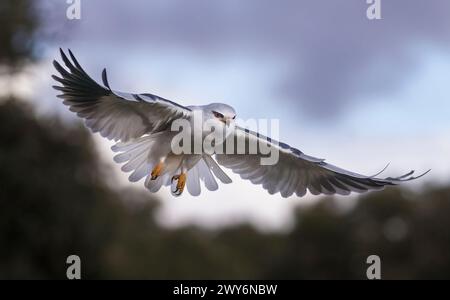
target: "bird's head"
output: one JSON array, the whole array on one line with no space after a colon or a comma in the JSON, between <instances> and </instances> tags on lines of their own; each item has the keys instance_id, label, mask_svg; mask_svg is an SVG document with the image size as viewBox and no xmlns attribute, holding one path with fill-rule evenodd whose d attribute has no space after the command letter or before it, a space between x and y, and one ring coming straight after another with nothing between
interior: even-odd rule
<instances>
[{"instance_id":1,"label":"bird's head","mask_svg":"<svg viewBox=\"0 0 450 300\"><path fill-rule=\"evenodd\" d=\"M228 126L233 125L236 117L236 113L234 109L230 106L226 104L218 103L213 103L206 106L206 112L205 110L206 118L209 119L219 121Z\"/></svg>"}]
</instances>

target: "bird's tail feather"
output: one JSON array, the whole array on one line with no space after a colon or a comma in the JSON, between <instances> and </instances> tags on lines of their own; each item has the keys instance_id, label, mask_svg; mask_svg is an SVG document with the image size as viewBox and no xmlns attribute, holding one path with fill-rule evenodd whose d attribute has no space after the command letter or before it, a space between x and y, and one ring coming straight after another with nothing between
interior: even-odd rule
<instances>
[{"instance_id":1,"label":"bird's tail feather","mask_svg":"<svg viewBox=\"0 0 450 300\"><path fill-rule=\"evenodd\" d=\"M114 156L114 160L118 163L123 163L122 171L127 172L131 172L129 179L133 183L145 178L144 186L152 192L156 192L163 186L170 186L172 176L181 172L180 168L182 157L169 156L165 162L165 168L160 176L156 180L151 180L150 173L159 161L158 145L158 141L157 136L150 135L124 142L119 142L110 148L119 154ZM203 181L207 190L214 191L218 189L218 185L216 177L223 183L230 183L231 179L228 176L220 167L210 155L203 155L196 165L189 170L187 176L186 188L191 195L196 196L200 195L201 191L201 186L200 181Z\"/></svg>"},{"instance_id":2,"label":"bird's tail feather","mask_svg":"<svg viewBox=\"0 0 450 300\"><path fill-rule=\"evenodd\" d=\"M154 158L152 161L150 153L155 143L155 139L151 136L145 136L125 142L120 142L114 145L111 149L115 152L121 152L114 157L114 161L118 163L125 163L121 169L125 172L132 172L129 177L130 182L136 182L147 176L151 173L152 168L156 162Z\"/></svg>"},{"instance_id":3,"label":"bird's tail feather","mask_svg":"<svg viewBox=\"0 0 450 300\"><path fill-rule=\"evenodd\" d=\"M226 174L212 157L208 155L203 155L203 159L207 165L208 167L213 173L222 183L227 184L231 183L232 181L230 177Z\"/></svg>"}]
</instances>

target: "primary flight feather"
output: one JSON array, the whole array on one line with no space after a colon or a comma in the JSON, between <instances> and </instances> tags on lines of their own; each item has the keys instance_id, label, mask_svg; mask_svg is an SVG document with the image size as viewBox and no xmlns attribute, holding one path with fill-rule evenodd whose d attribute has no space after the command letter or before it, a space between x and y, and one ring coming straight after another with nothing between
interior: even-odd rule
<instances>
[{"instance_id":1,"label":"primary flight feather","mask_svg":"<svg viewBox=\"0 0 450 300\"><path fill-rule=\"evenodd\" d=\"M68 51L70 58L60 49L65 68L55 60L54 66L61 76L52 76L60 85L53 87L63 93L58 96L69 109L85 120L85 124L94 132L98 132L104 137L118 142L111 149L118 153L113 159L119 163L123 163L122 170L131 173L128 180L135 182L145 178L145 187L152 192L156 192L163 186L171 186L172 195L180 195L186 187L190 194L195 196L200 194L202 182L209 191L218 190L217 180L223 183L232 183L230 179L220 166L230 169L244 179L249 180L254 184L259 184L271 194L280 193L282 197L288 197L294 194L301 197L308 191L315 195L322 194L332 195L334 194L347 195L353 192L362 192L381 189L386 186L412 180L425 175L428 171L418 176L413 176L413 171L398 177L378 178L378 174L374 176L365 176L342 169L327 163L323 160L306 155L297 149L235 125L236 112L230 105L217 103L201 106L183 106L164 98L148 93L138 94L118 92L111 89L107 78L106 69L102 73L103 87L94 81L82 68L71 51ZM192 122L196 112L202 112L202 121L232 129L224 138L244 140L247 144L256 143L266 143L279 151L279 158L276 164L268 165L261 164L262 153L252 153L239 151L215 153L205 151L179 154L172 151L172 141L177 133L171 130L172 123L177 120Z\"/></svg>"}]
</instances>

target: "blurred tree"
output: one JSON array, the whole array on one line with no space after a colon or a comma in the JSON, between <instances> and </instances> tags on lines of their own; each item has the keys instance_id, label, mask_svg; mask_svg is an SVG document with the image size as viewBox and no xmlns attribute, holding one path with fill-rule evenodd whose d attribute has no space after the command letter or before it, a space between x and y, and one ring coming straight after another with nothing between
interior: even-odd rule
<instances>
[{"instance_id":1,"label":"blurred tree","mask_svg":"<svg viewBox=\"0 0 450 300\"><path fill-rule=\"evenodd\" d=\"M450 212L450 188L430 188L418 194L396 188L392 188L381 192L376 192L359 197L356 207L344 214L338 214L332 199L324 199L310 209L299 210L297 216L298 224L288 236L285 251L266 276L267 278L314 279L366 279L366 258L373 254L381 257L382 279L450 279L450 220L447 216Z\"/></svg>"},{"instance_id":2,"label":"blurred tree","mask_svg":"<svg viewBox=\"0 0 450 300\"><path fill-rule=\"evenodd\" d=\"M30 60L34 58L33 52L34 40L34 35L39 26L39 20L36 15L36 12L33 6L34 1L24 0L1 0L0 5L0 66L4 67L9 72L16 71Z\"/></svg>"},{"instance_id":3,"label":"blurred tree","mask_svg":"<svg viewBox=\"0 0 450 300\"><path fill-rule=\"evenodd\" d=\"M119 195L110 190L100 178L104 178L107 174L102 174L90 138L84 130L76 129L66 129L57 121L50 121L40 124L25 110L19 107L19 102L9 101L1 105L0 116L2 123L0 134L2 141L0 149L0 179L2 183L0 190L0 226L1 230L0 241L0 272L3 276L41 278L60 277L65 274L65 260L68 255L78 253L87 259L86 275L92 276L101 270L99 266L109 241L115 236L121 215L126 214L123 206L119 200ZM132 197L130 192L124 199Z\"/></svg>"}]
</instances>

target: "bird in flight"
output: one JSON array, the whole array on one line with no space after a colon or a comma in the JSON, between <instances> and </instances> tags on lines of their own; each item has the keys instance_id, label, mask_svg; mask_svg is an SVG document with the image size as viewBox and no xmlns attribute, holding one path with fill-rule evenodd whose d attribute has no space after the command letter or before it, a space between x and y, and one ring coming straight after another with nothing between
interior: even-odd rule
<instances>
[{"instance_id":1,"label":"bird in flight","mask_svg":"<svg viewBox=\"0 0 450 300\"><path fill-rule=\"evenodd\" d=\"M136 94L117 91L110 89L105 68L102 73L103 86L94 81L82 68L71 51L68 51L70 58L60 49L61 57L66 69L54 59L53 63L60 76L51 76L62 85L52 86L63 94L57 95L69 109L77 114L93 132L98 132L104 137L117 142L111 149L118 153L113 159L118 163L123 163L122 170L130 173L129 180L133 183L145 178L144 186L152 192L157 192L163 186L170 186L172 194L176 196L180 195L186 187L191 195L196 196L201 193L201 181L209 191L218 190L217 180L225 184L232 183L229 177L220 166L230 169L244 179L261 186L271 194L280 193L282 197L297 196L302 197L309 191L312 195L327 194L349 195L352 191L360 193L372 190L377 190L421 177L431 170L414 177L414 170L398 177L378 178L381 172L372 176L366 176L345 170L330 164L321 159L307 155L295 148L236 125L234 121L236 116L235 110L227 104L216 103L200 106L183 106L172 101L149 93ZM229 129L225 139L241 139L248 143L265 143L279 151L278 162L270 165L261 164L262 153L237 152L232 153L222 152L212 153L204 151L191 153L174 153L171 143L177 132L171 131L171 125L177 120L185 120L191 122L196 112L202 112L202 122L210 121L218 126Z\"/></svg>"}]
</instances>

